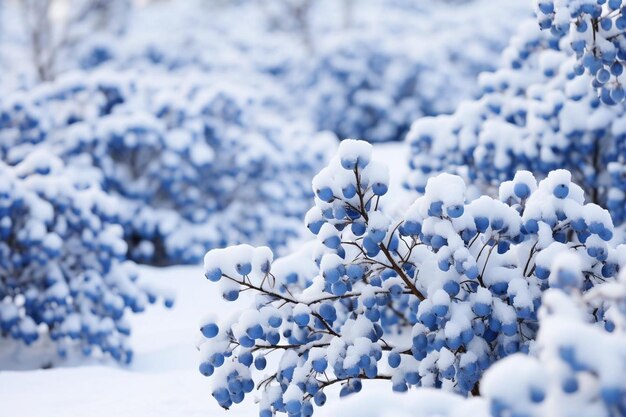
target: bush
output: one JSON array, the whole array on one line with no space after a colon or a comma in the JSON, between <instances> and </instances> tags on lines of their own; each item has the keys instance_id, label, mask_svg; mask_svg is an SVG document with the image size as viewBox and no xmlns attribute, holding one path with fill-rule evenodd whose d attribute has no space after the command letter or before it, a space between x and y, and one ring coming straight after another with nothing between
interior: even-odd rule
<instances>
[{"instance_id":1,"label":"bush","mask_svg":"<svg viewBox=\"0 0 626 417\"><path fill-rule=\"evenodd\" d=\"M76 172L76 182L97 184L107 193L119 197L124 209L117 221L123 226L131 257L139 261L160 264L197 262L208 248L250 240L257 241L277 249L299 234L300 227L294 219L306 212L306 202L312 195L307 185L314 172L324 161L334 142L328 135L318 134L313 141L307 135L313 133L304 126L285 127L287 119L277 113L283 109L277 99L259 89L244 88L226 80L199 81L188 74L186 83L175 82L170 77L142 80L140 74L112 72L64 78L53 84L42 86L25 95L19 94L6 99L2 108L0 132L4 157L11 164L17 164L34 149L44 147L62 159ZM94 175L86 179L82 173L87 170L94 171Z\"/></svg>"},{"instance_id":2,"label":"bush","mask_svg":"<svg viewBox=\"0 0 626 417\"><path fill-rule=\"evenodd\" d=\"M407 138L411 148L410 165L413 171L406 183L411 188L423 192L428 177L439 172L450 171L462 175L483 192L492 192L500 182L512 179L518 169L528 170L542 179L553 169L564 168L571 172L574 181L582 187L588 199L609 209L616 225L622 223L626 215L624 208L626 185L624 179L625 167L623 105L604 106L592 86L588 75L577 76L573 67L575 59L565 41L539 30L533 21L522 27L505 52L505 65L496 72L482 74L480 80L485 92L479 100L462 103L453 115L416 120Z\"/></svg>"},{"instance_id":3,"label":"bush","mask_svg":"<svg viewBox=\"0 0 626 417\"><path fill-rule=\"evenodd\" d=\"M382 42L371 39L365 40L355 37L343 41L320 56L307 82L307 95L311 98L312 114L319 128L331 130L341 138L362 137L374 142L401 140L411 121L425 112L432 106L415 91L419 88L418 76L426 70L422 62L412 59L403 48L393 48L394 42Z\"/></svg>"},{"instance_id":4,"label":"bush","mask_svg":"<svg viewBox=\"0 0 626 417\"><path fill-rule=\"evenodd\" d=\"M479 92L474 81L479 73L496 68L500 54L512 31L510 26L494 22L493 15L484 13L479 1L456 6L464 19L456 20L448 5L419 5L413 9L396 5L389 6L384 11L389 21L378 22L364 35L362 31L331 33L324 37L304 80L305 95L310 103L312 116L319 128L333 131L340 138L358 137L371 142L396 141L404 139L412 121L421 116L429 116L452 112L461 100L475 97ZM497 11L503 15L503 21L510 14L523 14L525 9L512 2ZM490 23L476 23L488 18Z\"/></svg>"},{"instance_id":5,"label":"bush","mask_svg":"<svg viewBox=\"0 0 626 417\"><path fill-rule=\"evenodd\" d=\"M91 188L78 189L67 179L61 161L43 152L33 152L22 162L13 168L0 162L0 174L3 178L0 199L0 336L32 345L39 340L51 340L61 358L74 349L80 349L84 355L104 354L120 362L128 363L133 355L127 340L130 330L127 318L129 310L135 313L143 311L149 303L155 302L158 294L138 283L136 265L126 258L127 247L120 226L110 220L119 214L115 202L97 189ZM170 305L173 301L168 298L165 305ZM38 346L46 346L44 341Z\"/></svg>"},{"instance_id":6,"label":"bush","mask_svg":"<svg viewBox=\"0 0 626 417\"><path fill-rule=\"evenodd\" d=\"M533 417L553 415L551 410L558 409L564 415L606 416L611 415L623 415L626 411L626 382L622 376L625 369L623 354L626 343L624 328L626 313L625 281L623 273L619 282L604 283L581 297L579 289L575 288L570 291L550 290L545 294L535 354L531 357L513 356L495 365L486 375L482 385L492 415L499 416L517 413ZM512 382L511 375L516 375Z\"/></svg>"},{"instance_id":7,"label":"bush","mask_svg":"<svg viewBox=\"0 0 626 417\"><path fill-rule=\"evenodd\" d=\"M348 140L341 143L338 155L314 178L315 204L304 220L317 239L309 248L272 262L271 250L244 245L207 252L204 270L209 281L220 281L224 299L237 301L240 291L252 289L256 294L254 305L231 319L217 323L212 317L203 320L200 371L207 377L215 373L213 396L225 409L238 402L256 386L262 391L261 416L268 416L277 411L298 415L312 415L312 401L321 406L325 401L324 388L341 383L341 397L360 391L364 379L389 379L393 391L402 392L414 386L441 388L463 394L477 394L479 377L497 360L517 352L528 352L537 334L542 292L549 288L579 288L586 292L615 276L623 261L616 249L608 243L613 238L613 227L609 213L595 204L584 204L583 190L572 182L568 170L553 171L538 185L530 172L518 172L513 180L501 184L499 200L483 196L467 204L463 179L446 173L430 179L423 196L417 199L402 218L393 219L382 212L381 198L389 188L386 167L371 160L371 146L363 142ZM260 381L251 370L252 364L268 376ZM265 370L270 355L275 366ZM556 255L565 261L554 263Z\"/></svg>"},{"instance_id":8,"label":"bush","mask_svg":"<svg viewBox=\"0 0 626 417\"><path fill-rule=\"evenodd\" d=\"M626 403L626 385L623 377L624 367L623 353L626 342L624 327L626 315L626 281L622 272L618 281L600 284L591 291L581 295L580 288L547 290L543 296L543 306L540 312L540 328L537 340L530 356L515 354L500 361L487 371L481 382L481 398L462 402L457 396L449 396L439 399L431 393L424 393L424 401L440 402L439 416L469 417L474 416L517 416L542 417L554 415L555 409L562 416L576 416L583 415L592 417L624 415Z\"/></svg>"}]
</instances>

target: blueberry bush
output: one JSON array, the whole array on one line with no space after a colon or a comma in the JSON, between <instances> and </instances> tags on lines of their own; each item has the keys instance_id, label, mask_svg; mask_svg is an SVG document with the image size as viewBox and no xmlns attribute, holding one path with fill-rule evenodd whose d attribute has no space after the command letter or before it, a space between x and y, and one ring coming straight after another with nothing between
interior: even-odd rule
<instances>
[{"instance_id":1,"label":"blueberry bush","mask_svg":"<svg viewBox=\"0 0 626 417\"><path fill-rule=\"evenodd\" d=\"M3 159L14 166L34 150L43 147L61 158L75 174L73 178L80 184L96 185L117 199L124 208L115 220L122 226L131 258L143 262L161 264L197 262L208 248L250 240L280 248L299 234L300 224L295 219L304 214L311 192L307 184L334 145L332 135L312 133L305 125L294 123L287 125L279 111L285 108L276 98L264 94L262 89L243 88L231 80L221 79L218 85L189 76L189 83L178 83L175 76L144 81L141 74L104 71L85 77L82 72L34 89L27 94L17 93L4 99L0 109L0 134Z\"/></svg>"},{"instance_id":2,"label":"blueberry bush","mask_svg":"<svg viewBox=\"0 0 626 417\"><path fill-rule=\"evenodd\" d=\"M587 292L575 285L565 288L551 288L542 295L543 306L540 312L540 328L534 348L530 355L515 354L505 358L492 366L481 381L481 399L462 400L457 396L449 396L439 399L440 416L468 417L473 416L517 416L542 417L557 415L571 417L582 415L593 417L608 416L622 416L626 411L626 384L621 376L624 371L624 347L626 343L624 328L626 313L626 283L623 272L617 280L603 283ZM555 271L568 269L572 273L581 273L576 258L558 256L555 260ZM432 394L425 399L438 400Z\"/></svg>"},{"instance_id":3,"label":"blueberry bush","mask_svg":"<svg viewBox=\"0 0 626 417\"><path fill-rule=\"evenodd\" d=\"M603 283L587 293L577 286L549 290L544 295L540 329L535 353L530 357L516 355L505 359L488 371L483 383L485 400L490 414L495 416L522 415L537 417L552 415L552 410L559 410L559 415L568 416L583 415L590 416L618 416L626 414L626 383L622 376L625 364L624 360L626 304L626 287L623 273L617 281ZM580 274L579 264L573 264L568 268L572 273ZM568 265L573 259L560 258L561 265ZM513 384L503 382L510 381L511 375L515 375Z\"/></svg>"},{"instance_id":4,"label":"blueberry bush","mask_svg":"<svg viewBox=\"0 0 626 417\"><path fill-rule=\"evenodd\" d=\"M480 377L495 362L514 353L529 353L537 336L542 295L548 289L592 293L599 284L613 280L624 260L620 250L611 243L614 229L610 214L598 205L584 202L584 193L567 170L554 170L538 183L530 172L520 170L512 180L501 183L498 200L485 195L468 202L463 178L445 173L429 179L424 192L401 218L385 215L382 197L388 192L388 173L384 164L371 160L371 144L347 139L341 143L338 154L314 179L315 204L305 217L305 224L318 239L295 253L275 260L270 248L241 245L207 252L204 261L206 279L219 283L224 299L235 302L243 291L255 292L253 305L233 318L218 321L210 315L201 322L200 373L213 378L213 396L224 409L242 401L255 387L261 392L260 416L267 417L281 411L292 416L311 416L314 406L326 403L325 388L339 383L341 397L360 391L365 380L386 379L396 393L415 387L436 387L463 395L480 393ZM597 310L598 320L604 320L603 311Z\"/></svg>"},{"instance_id":5,"label":"blueberry bush","mask_svg":"<svg viewBox=\"0 0 626 417\"><path fill-rule=\"evenodd\" d=\"M578 76L586 74L591 77L591 84L603 103L611 105L622 103L625 96L625 91L622 84L624 80L622 76L626 59L626 14L626 5L620 0L599 0L569 1L563 2L548 0L535 0L535 6L537 18L542 29L548 29L555 38L563 38L574 53L576 59L573 68L574 73Z\"/></svg>"},{"instance_id":6,"label":"blueberry bush","mask_svg":"<svg viewBox=\"0 0 626 417\"><path fill-rule=\"evenodd\" d=\"M34 152L14 168L1 162L0 171L3 179L0 193L0 339L11 339L30 345L51 341L61 359L76 349L86 355L107 356L126 364L132 359L132 351L127 340L130 333L128 314L143 312L147 306L161 297L157 291L139 282L135 264L126 258L127 247L121 227L112 220L118 215L116 202L96 188L78 188L66 177L62 161L43 152ZM167 295L164 301L170 307L174 300Z\"/></svg>"},{"instance_id":7,"label":"blueberry bush","mask_svg":"<svg viewBox=\"0 0 626 417\"><path fill-rule=\"evenodd\" d=\"M480 78L483 94L480 99L462 103L453 115L416 120L407 138L411 154L409 163L412 171L406 181L408 187L423 193L427 178L440 172L454 172L464 177L481 192L493 193L500 182L512 179L517 170L529 170L540 179L546 177L550 171L561 168L569 169L574 181L581 186L589 200L608 209L617 225L625 220L624 201L626 193L624 147L623 104L605 105L607 90L598 89L588 73L577 75L576 63L577 59L566 38L539 29L535 21L530 21L522 26L504 53L504 65L494 73L483 73Z\"/></svg>"},{"instance_id":8,"label":"blueberry bush","mask_svg":"<svg viewBox=\"0 0 626 417\"><path fill-rule=\"evenodd\" d=\"M365 35L358 30L331 34L319 47L306 74L301 82L318 128L331 130L341 138L357 137L372 142L400 141L404 139L412 121L421 116L430 116L452 112L462 99L470 99L479 93L474 81L480 72L496 69L499 56L513 30L510 26L499 23L473 2L457 5L459 19L449 12L451 5L432 4L408 6L391 2L385 12L391 15L402 14L401 24L396 20L381 23ZM510 14L523 14L527 11L518 4L512 2L495 10L505 18ZM485 19L490 19L490 23L476 24ZM397 35L391 38L387 34L391 30Z\"/></svg>"}]
</instances>

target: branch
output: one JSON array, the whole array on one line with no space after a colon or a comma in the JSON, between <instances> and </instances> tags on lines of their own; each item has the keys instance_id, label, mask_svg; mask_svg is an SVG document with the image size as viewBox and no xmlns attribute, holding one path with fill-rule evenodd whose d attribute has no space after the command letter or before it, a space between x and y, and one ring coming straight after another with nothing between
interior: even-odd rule
<instances>
[{"instance_id":1,"label":"branch","mask_svg":"<svg viewBox=\"0 0 626 417\"><path fill-rule=\"evenodd\" d=\"M378 375L373 378L369 378L363 374L359 374L358 376L349 378L337 379L331 380L324 382L318 380L321 384L318 390L322 390L327 387L337 383L346 382L352 379L356 379L379 380L391 380L391 376L383 375ZM304 399L308 399L312 398L312 394L307 394Z\"/></svg>"},{"instance_id":2,"label":"branch","mask_svg":"<svg viewBox=\"0 0 626 417\"><path fill-rule=\"evenodd\" d=\"M282 300L286 302L295 304L299 304L298 300L291 299L279 294L275 293L254 285L254 284L233 278L225 274L223 274L224 277L230 280L248 288L252 289L269 296Z\"/></svg>"},{"instance_id":3,"label":"branch","mask_svg":"<svg viewBox=\"0 0 626 417\"><path fill-rule=\"evenodd\" d=\"M399 265L396 262L392 255L387 248L383 245L379 243L379 247L391 264L392 268L400 277L409 288L414 295L421 301L425 301L425 296L419 291Z\"/></svg>"}]
</instances>

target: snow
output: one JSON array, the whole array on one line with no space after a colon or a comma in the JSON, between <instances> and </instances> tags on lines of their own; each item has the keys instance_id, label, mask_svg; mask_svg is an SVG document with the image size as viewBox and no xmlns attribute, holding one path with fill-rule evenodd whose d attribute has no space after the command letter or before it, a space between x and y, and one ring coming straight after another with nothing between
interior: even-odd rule
<instances>
[{"instance_id":1,"label":"snow","mask_svg":"<svg viewBox=\"0 0 626 417\"><path fill-rule=\"evenodd\" d=\"M371 147L367 146L367 144L361 141L353 139L347 139L342 141L339 147L338 153L343 165L345 169L351 169L357 166L363 166L368 164L371 158Z\"/></svg>"},{"instance_id":2,"label":"snow","mask_svg":"<svg viewBox=\"0 0 626 417\"><path fill-rule=\"evenodd\" d=\"M4 413L22 417L38 416L61 417L86 416L99 417L122 416L214 416L227 415L232 417L256 415L256 404L237 407L226 414L210 396L208 380L198 372L198 353L195 348L195 338L199 334L198 317L210 311L223 315L233 311L237 306L223 301L219 292L207 282L200 267L175 267L158 269L149 267L140 267L141 277L158 286L176 288L176 305L171 311L160 306L154 307L144 314L131 316L130 321L133 331L131 343L135 351L135 360L129 368L114 365L98 364L76 367L63 367L49 370L9 371L0 372L0 402Z\"/></svg>"},{"instance_id":3,"label":"snow","mask_svg":"<svg viewBox=\"0 0 626 417\"><path fill-rule=\"evenodd\" d=\"M385 163L389 169L389 189L385 196L385 211L388 215L393 216L399 213L403 213L415 199L418 194L407 190L402 185L409 174L409 168L408 164L409 152L404 143L384 143L384 144L375 144L372 156L373 161Z\"/></svg>"}]
</instances>

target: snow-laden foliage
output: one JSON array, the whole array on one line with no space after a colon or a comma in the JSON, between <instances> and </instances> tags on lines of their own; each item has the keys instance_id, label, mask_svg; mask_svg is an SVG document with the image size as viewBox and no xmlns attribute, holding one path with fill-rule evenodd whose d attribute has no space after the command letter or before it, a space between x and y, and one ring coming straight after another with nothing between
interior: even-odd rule
<instances>
[{"instance_id":1,"label":"snow-laden foliage","mask_svg":"<svg viewBox=\"0 0 626 417\"><path fill-rule=\"evenodd\" d=\"M335 47L326 51L317 58L317 65L312 70L309 83L306 87L312 103L312 112L319 128L333 130L340 138L363 137L372 142L401 140L414 119L424 114L437 114L453 109L451 103L454 99L455 88L445 83L451 79L443 75L439 80L429 75L429 62L413 56L395 40L381 41L376 38L364 39L360 36L344 40ZM466 90L470 83L460 83L461 90ZM439 85L427 83L426 79L436 82L440 81ZM471 96L471 92L464 91L463 97Z\"/></svg>"},{"instance_id":2,"label":"snow-laden foliage","mask_svg":"<svg viewBox=\"0 0 626 417\"><path fill-rule=\"evenodd\" d=\"M547 32L541 32L535 22L531 21L521 27L504 54L505 63L497 72L481 74L480 81L485 93L480 99L462 103L453 115L416 120L407 138L411 148L410 164L412 172L406 182L409 187L423 192L427 179L438 172L456 172L484 191L491 190L503 181L512 179L518 169L528 170L541 179L552 170L566 167L571 173L574 181L581 186L590 200L609 209L616 224L625 220L626 184L626 169L625 150L626 126L623 121L624 105L604 106L592 85L588 74L576 76L574 68L575 57L569 48L567 38L558 39Z\"/></svg>"},{"instance_id":3,"label":"snow-laden foliage","mask_svg":"<svg viewBox=\"0 0 626 417\"><path fill-rule=\"evenodd\" d=\"M220 283L224 299L234 301L247 289L256 293L253 306L230 319L217 321L211 316L201 322L200 373L213 376L213 396L224 408L239 402L257 386L261 392L261 416L270 416L275 410L297 416L311 415L314 403L321 406L326 400L324 388L341 383L341 396L360 391L364 379L388 379L394 391L403 392L414 386L436 387L466 395L477 392L480 376L496 361L515 352L528 352L537 334L542 292L549 288L580 288L585 292L614 277L623 261L610 243L614 229L609 213L595 204L584 204L584 191L572 182L570 172L556 169L538 184L530 172L522 172L500 186L499 199L484 196L467 203L465 182L459 177L444 173L429 180L424 193L401 218L391 218L383 212L381 198L388 191L388 174L385 165L371 160L371 144L347 139L340 146L338 154L314 179L315 205L307 214L304 221L317 238L307 248L275 261L269 248L244 245L210 251L205 257L206 279ZM552 264L558 254L564 262ZM263 378L251 369L263 371Z\"/></svg>"},{"instance_id":4,"label":"snow-laden foliage","mask_svg":"<svg viewBox=\"0 0 626 417\"><path fill-rule=\"evenodd\" d=\"M0 338L10 338L31 345L38 341L44 344L51 340L62 358L71 350L80 349L84 355L108 355L118 361L128 363L133 356L127 339L130 329L127 317L129 312L139 313L156 300L157 294L139 283L135 264L126 259L127 246L120 226L110 220L120 214L116 202L95 188L77 189L67 177L61 161L45 153L34 153L13 168L0 162L1 187L0 195ZM172 300L168 298L165 305L171 305Z\"/></svg>"},{"instance_id":5,"label":"snow-laden foliage","mask_svg":"<svg viewBox=\"0 0 626 417\"><path fill-rule=\"evenodd\" d=\"M557 415L565 417L584 416L594 417L621 416L626 414L626 330L626 276L621 273L619 281L604 283L585 293L575 286L565 290L552 289L544 294L542 308L540 312L540 329L534 355L529 357L515 355L502 361L489 370L481 384L481 390L486 398L492 416L521 415L532 417L542 417ZM572 265L567 258L557 258L560 270L568 270L577 275L583 273L577 265Z\"/></svg>"},{"instance_id":6,"label":"snow-laden foliage","mask_svg":"<svg viewBox=\"0 0 626 417\"><path fill-rule=\"evenodd\" d=\"M471 2L467 5L455 6L461 9L449 14L450 6L432 5L432 10L419 5L415 10L396 10L390 5L390 13L402 13L406 15L404 24L391 29L389 24L364 34L360 31L337 34L323 44L315 55L304 85L313 116L319 128L331 130L341 138L358 137L371 142L395 141L404 139L412 121L419 117L452 112L461 100L475 97L479 92L475 80L479 73L494 69L512 31L510 26L498 21ZM522 9L513 2L505 8ZM489 23L477 24L480 20L490 19ZM464 15L463 19L454 19L455 14ZM387 36L390 31L396 32L396 36Z\"/></svg>"},{"instance_id":7,"label":"snow-laden foliage","mask_svg":"<svg viewBox=\"0 0 626 417\"><path fill-rule=\"evenodd\" d=\"M11 164L19 163L36 149L44 149L60 157L76 174L73 179L81 184L97 184L110 195L118 197L124 210L115 220L123 226L132 257L143 262L160 263L195 263L208 248L252 240L278 249L299 233L300 225L295 219L303 215L312 196L308 183L334 146L334 140L327 135L311 133L306 127L288 123L279 110L285 110L276 98L264 94L262 89L245 88L226 78L198 80L188 75L187 82L179 82L176 77L147 77L142 80L142 74L106 72L63 77L57 82L5 97L0 112L0 133L3 158Z\"/></svg>"},{"instance_id":8,"label":"snow-laden foliage","mask_svg":"<svg viewBox=\"0 0 626 417\"><path fill-rule=\"evenodd\" d=\"M626 95L623 84L626 79L623 74L626 61L626 4L621 0L534 0L537 17L541 29L548 29L557 38L564 37L571 48L575 52L576 60L573 70L577 76L588 74L592 77L591 84L598 93L602 102L611 105L622 103Z\"/></svg>"},{"instance_id":9,"label":"snow-laden foliage","mask_svg":"<svg viewBox=\"0 0 626 417\"><path fill-rule=\"evenodd\" d=\"M626 368L626 275L622 271L617 280L600 284L588 291L575 285L566 288L550 289L543 294L539 318L540 329L530 355L516 354L499 361L490 368L480 382L481 397L459 402L457 395L440 398L431 393L424 393L424 401L446 404L439 407L438 417L499 417L512 416L545 417L551 416L572 417L583 416L594 417L623 416L626 412L626 380L623 376ZM579 275L583 273L578 264L568 256L556 256L553 262L555 274L563 273ZM623 246L617 250L624 256Z\"/></svg>"}]
</instances>

